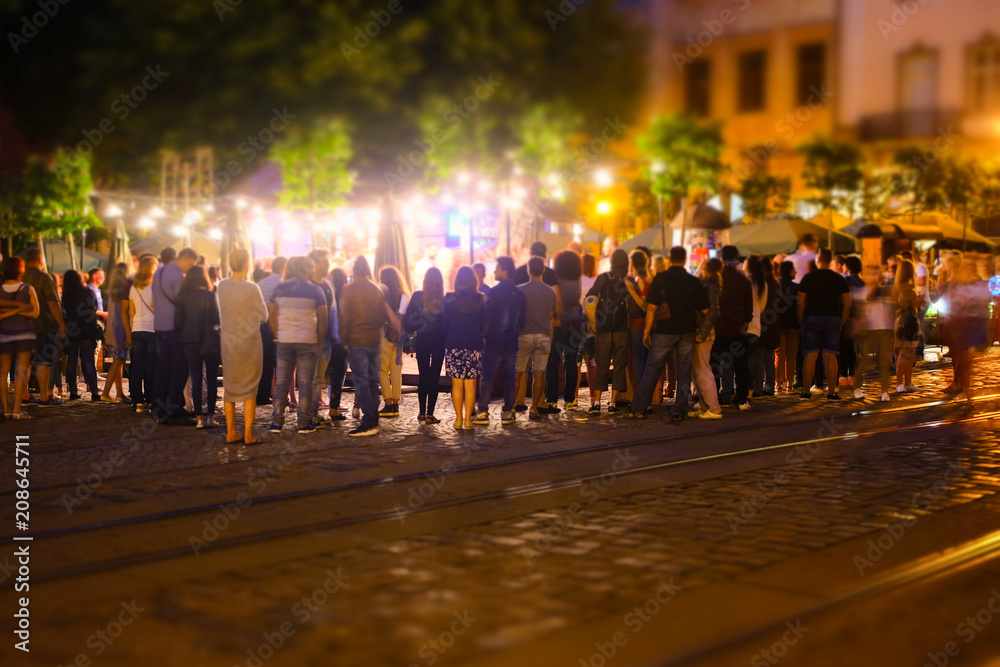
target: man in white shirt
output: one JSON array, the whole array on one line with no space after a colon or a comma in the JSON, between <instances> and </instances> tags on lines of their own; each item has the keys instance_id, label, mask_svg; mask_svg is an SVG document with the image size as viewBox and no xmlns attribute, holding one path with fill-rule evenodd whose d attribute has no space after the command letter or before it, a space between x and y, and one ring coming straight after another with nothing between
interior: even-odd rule
<instances>
[{"instance_id":1,"label":"man in white shirt","mask_svg":"<svg viewBox=\"0 0 1000 667\"><path fill-rule=\"evenodd\" d=\"M815 235L807 233L800 238L796 252L789 255L784 259L793 262L795 269L795 277L794 282L799 283L802 279L809 271L809 264L816 259L819 248L819 241Z\"/></svg>"}]
</instances>

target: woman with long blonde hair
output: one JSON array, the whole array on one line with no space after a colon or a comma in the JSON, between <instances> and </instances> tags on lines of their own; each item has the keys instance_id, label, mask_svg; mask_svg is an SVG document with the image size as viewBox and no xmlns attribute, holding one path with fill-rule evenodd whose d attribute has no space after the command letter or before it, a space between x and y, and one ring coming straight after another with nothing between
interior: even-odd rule
<instances>
[{"instance_id":1,"label":"woman with long blonde hair","mask_svg":"<svg viewBox=\"0 0 1000 667\"><path fill-rule=\"evenodd\" d=\"M108 310L108 320L105 332L105 346L114 359L112 365L107 373L105 383L100 398L102 402L131 404L131 400L124 395L122 379L124 363L128 356L128 338L123 319L129 311L127 305L132 284L128 264L118 263L112 271L108 283L108 291L110 303ZM113 386L117 391L116 398L112 399L110 395Z\"/></svg>"},{"instance_id":2,"label":"woman with long blonde hair","mask_svg":"<svg viewBox=\"0 0 1000 667\"><path fill-rule=\"evenodd\" d=\"M140 413L149 410L153 400L154 377L156 362L156 343L154 323L154 309L152 283L153 276L160 264L154 255L145 255L140 260L137 273L133 280L128 299L123 302L123 321L126 337L126 342L131 354L130 393L135 405L135 410Z\"/></svg>"}]
</instances>

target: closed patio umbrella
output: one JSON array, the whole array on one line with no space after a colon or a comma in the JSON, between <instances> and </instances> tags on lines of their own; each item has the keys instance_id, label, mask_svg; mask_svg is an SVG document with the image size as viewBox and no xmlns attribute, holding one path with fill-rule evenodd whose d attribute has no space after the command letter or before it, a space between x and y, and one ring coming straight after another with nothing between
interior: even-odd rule
<instances>
[{"instance_id":1,"label":"closed patio umbrella","mask_svg":"<svg viewBox=\"0 0 1000 667\"><path fill-rule=\"evenodd\" d=\"M730 244L737 246L743 255L789 253L795 251L799 239L806 233L814 234L818 239L833 238L833 251L837 253L847 253L854 252L857 246L856 239L839 231L828 234L829 228L820 226L806 220L771 218L758 223L741 225L730 232Z\"/></svg>"},{"instance_id":2,"label":"closed patio umbrella","mask_svg":"<svg viewBox=\"0 0 1000 667\"><path fill-rule=\"evenodd\" d=\"M237 248L246 249L250 254L250 266L253 267L253 246L248 236L242 214L238 207L233 206L229 211L224 222L223 237L220 250L220 260L222 275L227 278L231 273L229 265L229 256L232 250Z\"/></svg>"},{"instance_id":3,"label":"closed patio umbrella","mask_svg":"<svg viewBox=\"0 0 1000 667\"><path fill-rule=\"evenodd\" d=\"M131 254L129 248L129 238L125 226L124 220L119 216L114 226L108 258L107 272L110 273L118 263L125 263L129 268L129 273L132 272Z\"/></svg>"},{"instance_id":4,"label":"closed patio umbrella","mask_svg":"<svg viewBox=\"0 0 1000 667\"><path fill-rule=\"evenodd\" d=\"M381 268L387 266L395 266L408 284L411 278L404 235L394 196L389 192L385 197L383 202L381 219L377 236L377 245L375 253L375 275L376 279Z\"/></svg>"}]
</instances>

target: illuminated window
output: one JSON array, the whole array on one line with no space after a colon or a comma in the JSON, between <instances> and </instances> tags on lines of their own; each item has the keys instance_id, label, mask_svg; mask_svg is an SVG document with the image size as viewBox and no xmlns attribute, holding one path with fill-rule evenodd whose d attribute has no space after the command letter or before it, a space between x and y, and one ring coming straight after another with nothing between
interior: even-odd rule
<instances>
[{"instance_id":1,"label":"illuminated window","mask_svg":"<svg viewBox=\"0 0 1000 667\"><path fill-rule=\"evenodd\" d=\"M767 60L765 51L754 51L741 54L739 61L738 108L740 112L750 112L761 111L765 109L766 68Z\"/></svg>"},{"instance_id":2,"label":"illuminated window","mask_svg":"<svg viewBox=\"0 0 1000 667\"><path fill-rule=\"evenodd\" d=\"M975 49L971 54L971 106L974 111L994 111L1000 109L1000 44L994 43Z\"/></svg>"},{"instance_id":3,"label":"illuminated window","mask_svg":"<svg viewBox=\"0 0 1000 667\"><path fill-rule=\"evenodd\" d=\"M686 111L694 116L705 117L710 114L710 77L711 71L710 62L706 60L698 60L691 63L688 67L686 81Z\"/></svg>"}]
</instances>

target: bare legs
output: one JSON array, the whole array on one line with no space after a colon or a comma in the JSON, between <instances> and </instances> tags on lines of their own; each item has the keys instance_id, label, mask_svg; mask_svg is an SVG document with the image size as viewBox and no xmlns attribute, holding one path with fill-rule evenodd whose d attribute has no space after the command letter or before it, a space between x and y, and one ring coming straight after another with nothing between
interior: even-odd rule
<instances>
[{"instance_id":1,"label":"bare legs","mask_svg":"<svg viewBox=\"0 0 1000 667\"><path fill-rule=\"evenodd\" d=\"M256 443L253 433L253 425L256 408L256 397L243 402L244 414L244 430L243 443L248 444ZM224 402L224 407L227 429L226 443L234 443L240 438L236 426L235 402Z\"/></svg>"},{"instance_id":2,"label":"bare legs","mask_svg":"<svg viewBox=\"0 0 1000 667\"><path fill-rule=\"evenodd\" d=\"M468 379L452 378L452 397L456 418L453 426L457 429L462 429L464 420L464 428L469 429L474 428L472 424L472 417L474 413L476 394L476 385L479 380L473 379Z\"/></svg>"}]
</instances>

